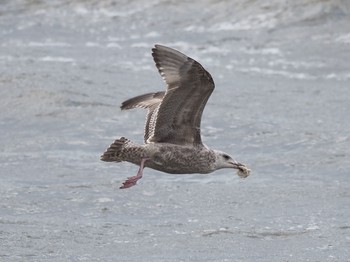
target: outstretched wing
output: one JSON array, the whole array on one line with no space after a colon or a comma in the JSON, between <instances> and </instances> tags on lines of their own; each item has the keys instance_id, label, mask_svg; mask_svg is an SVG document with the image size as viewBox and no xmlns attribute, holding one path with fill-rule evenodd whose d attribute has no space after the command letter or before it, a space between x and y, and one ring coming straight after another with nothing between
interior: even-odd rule
<instances>
[{"instance_id":1,"label":"outstretched wing","mask_svg":"<svg viewBox=\"0 0 350 262\"><path fill-rule=\"evenodd\" d=\"M152 114L147 118L150 119L147 143L152 142L180 144L202 144L200 130L201 119L203 110L210 96L214 89L214 83L210 74L197 62L191 58L171 48L159 45L155 45L152 55L160 74L167 84L167 89L163 98L159 104L152 110Z\"/></svg>"},{"instance_id":2,"label":"outstretched wing","mask_svg":"<svg viewBox=\"0 0 350 262\"><path fill-rule=\"evenodd\" d=\"M164 96L165 92L163 90L162 92L150 93L149 93L132 98L127 100L122 103L121 108L123 110L131 109L139 107L140 108L148 109L148 113L146 119L144 134L144 138L145 144L148 139L150 134L154 128L155 122L155 118L153 115L156 108L158 107L162 100Z\"/></svg>"}]
</instances>

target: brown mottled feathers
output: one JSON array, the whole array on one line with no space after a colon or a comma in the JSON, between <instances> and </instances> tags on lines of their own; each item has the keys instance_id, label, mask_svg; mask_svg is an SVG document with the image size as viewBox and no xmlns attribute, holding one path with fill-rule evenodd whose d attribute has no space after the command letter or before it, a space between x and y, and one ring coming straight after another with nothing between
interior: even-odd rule
<instances>
[{"instance_id":1,"label":"brown mottled feathers","mask_svg":"<svg viewBox=\"0 0 350 262\"><path fill-rule=\"evenodd\" d=\"M163 92L149 93L132 98L127 100L122 103L121 108L123 110L131 109L134 108L138 107L148 109L148 113L146 119L145 127L144 132L144 142L147 143L147 141L150 135L150 133L153 133L155 125L156 117L154 114L155 109L158 107L164 97L165 91L161 91Z\"/></svg>"},{"instance_id":2,"label":"brown mottled feathers","mask_svg":"<svg viewBox=\"0 0 350 262\"><path fill-rule=\"evenodd\" d=\"M112 161L121 162L122 160L119 155L122 151L122 149L127 139L123 137L122 138L115 140L115 142L110 145L110 146L104 153L101 157L102 162L103 161L112 162Z\"/></svg>"},{"instance_id":3,"label":"brown mottled feathers","mask_svg":"<svg viewBox=\"0 0 350 262\"><path fill-rule=\"evenodd\" d=\"M144 148L141 146L132 142L124 137L121 137L113 142L110 146L103 154L101 157L102 162L103 161L110 162L118 162L125 161L125 159L133 163L138 164L140 159L144 154Z\"/></svg>"},{"instance_id":4,"label":"brown mottled feathers","mask_svg":"<svg viewBox=\"0 0 350 262\"><path fill-rule=\"evenodd\" d=\"M152 55L160 74L167 84L167 88L166 92L151 93L135 97L123 102L121 109L128 109L138 107L146 108L149 110L146 121L145 132L145 143L155 142L160 143L169 143L181 145L191 144L194 145L202 145L200 130L201 117L206 103L214 89L214 83L210 74L197 62L191 58L173 49L160 45L156 45L152 50Z\"/></svg>"}]
</instances>

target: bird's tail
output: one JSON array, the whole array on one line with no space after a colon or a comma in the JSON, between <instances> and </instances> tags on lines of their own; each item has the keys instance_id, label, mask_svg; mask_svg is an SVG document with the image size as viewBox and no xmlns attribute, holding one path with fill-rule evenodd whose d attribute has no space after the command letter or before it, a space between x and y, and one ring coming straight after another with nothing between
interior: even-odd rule
<instances>
[{"instance_id":1,"label":"bird's tail","mask_svg":"<svg viewBox=\"0 0 350 262\"><path fill-rule=\"evenodd\" d=\"M128 145L132 144L132 142L124 137L118 138L120 139L115 140L103 154L100 159L103 161L110 162L118 162L125 161L125 154L124 152Z\"/></svg>"}]
</instances>

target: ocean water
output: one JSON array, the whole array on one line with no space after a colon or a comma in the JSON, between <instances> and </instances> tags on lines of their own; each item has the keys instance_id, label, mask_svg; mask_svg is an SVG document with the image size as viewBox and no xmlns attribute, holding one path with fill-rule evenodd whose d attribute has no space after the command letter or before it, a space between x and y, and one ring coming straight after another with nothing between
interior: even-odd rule
<instances>
[{"instance_id":1,"label":"ocean water","mask_svg":"<svg viewBox=\"0 0 350 262\"><path fill-rule=\"evenodd\" d=\"M0 261L319 261L350 261L350 172L350 4L347 0L245 1L175 1L167 0L141 1L124 1L2 0L0 7ZM221 170L208 175L171 175L145 168L143 179L134 188L118 190L125 178L137 173L137 166L126 163L104 163L98 158L115 138L122 136L142 143L145 112L141 110L119 111L119 105L126 99L144 93L163 90L165 86L154 65L150 49L157 43L173 47L199 61L213 76L216 87L203 114L202 127L203 140L210 147L225 151L253 169L251 176L243 180L229 170Z\"/></svg>"}]
</instances>

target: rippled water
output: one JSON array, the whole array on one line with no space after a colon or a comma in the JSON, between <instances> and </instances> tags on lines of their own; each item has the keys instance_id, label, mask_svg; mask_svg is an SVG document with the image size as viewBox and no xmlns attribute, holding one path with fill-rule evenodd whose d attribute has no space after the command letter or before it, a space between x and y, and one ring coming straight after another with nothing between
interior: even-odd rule
<instances>
[{"instance_id":1,"label":"rippled water","mask_svg":"<svg viewBox=\"0 0 350 262\"><path fill-rule=\"evenodd\" d=\"M208 1L181 3L177 1L13 1L2 1L0 8L0 197L0 258L5 261L80 260L113 261L349 261L350 227L349 221L350 187L350 120L350 64L349 1L323 1L319 0L277 1L262 4L255 1ZM137 167L127 163L118 164L99 162L99 156L116 137L125 136L137 142L142 142L145 111L139 110L121 112L118 105L126 99L146 92L164 90L164 85L154 65L150 50L155 43L171 46L198 60L213 76L216 87L203 115L202 128L203 139L208 146L226 151L250 166L254 173L243 181L228 170L222 170L209 175L168 175L147 168L139 185L128 190L118 190L120 184L126 177L136 173Z\"/></svg>"}]
</instances>

